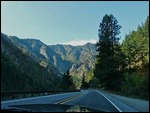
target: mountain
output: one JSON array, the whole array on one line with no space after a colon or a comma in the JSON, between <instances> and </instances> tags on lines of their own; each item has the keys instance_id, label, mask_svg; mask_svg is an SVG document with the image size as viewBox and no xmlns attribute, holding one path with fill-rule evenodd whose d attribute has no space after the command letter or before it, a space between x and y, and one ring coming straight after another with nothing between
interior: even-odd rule
<instances>
[{"instance_id":1,"label":"mountain","mask_svg":"<svg viewBox=\"0 0 150 113\"><path fill-rule=\"evenodd\" d=\"M45 60L38 58L27 48L21 43L25 43L23 41L16 37L10 36L4 35L6 34L1 33L1 78L1 90L5 91L16 90L40 90L55 89L60 88L59 83L61 75L57 69L51 64Z\"/></svg>"},{"instance_id":2,"label":"mountain","mask_svg":"<svg viewBox=\"0 0 150 113\"><path fill-rule=\"evenodd\" d=\"M70 74L73 75L81 76L85 73L85 77L89 71L94 67L96 52L96 48L95 44L88 43L82 46L60 45L62 44L52 45L47 45L41 42L40 40L36 39L20 39L14 36L9 36L9 38L17 47L22 49L22 51L27 53L30 55L34 56L33 58L36 60L41 60L46 62L56 67L62 74L66 72L68 71L66 70L70 70Z\"/></svg>"},{"instance_id":3,"label":"mountain","mask_svg":"<svg viewBox=\"0 0 150 113\"><path fill-rule=\"evenodd\" d=\"M46 45L40 41L39 40L31 39L21 39L22 43L22 45L26 47L32 53L38 58L45 60L50 63L54 65L61 73L64 73L68 71L66 70L70 70L70 74L73 75L78 75L82 76L83 74L87 75L88 72L94 67L96 51L96 47L94 44L88 43L82 46L78 46L64 45L59 44L55 45Z\"/></svg>"},{"instance_id":4,"label":"mountain","mask_svg":"<svg viewBox=\"0 0 150 113\"><path fill-rule=\"evenodd\" d=\"M96 46L94 44L88 43L82 46L78 46L64 45L59 45L61 44L56 45L48 46L52 49L58 54L59 54L60 58L65 61L68 61L65 64L65 66L63 63L59 63L59 65L57 66L57 62L56 65L56 67L63 67L64 68L60 68L65 72L69 69L70 70L70 74L73 75L78 75L82 76L84 74L86 75L94 66L95 62L96 48Z\"/></svg>"}]
</instances>

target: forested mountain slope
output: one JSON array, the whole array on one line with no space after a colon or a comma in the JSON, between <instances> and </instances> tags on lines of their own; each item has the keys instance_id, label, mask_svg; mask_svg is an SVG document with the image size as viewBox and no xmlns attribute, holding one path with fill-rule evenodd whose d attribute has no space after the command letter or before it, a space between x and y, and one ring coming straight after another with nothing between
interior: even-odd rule
<instances>
[{"instance_id":1,"label":"forested mountain slope","mask_svg":"<svg viewBox=\"0 0 150 113\"><path fill-rule=\"evenodd\" d=\"M11 40L11 37L9 37L6 35L2 33L1 34L1 77L1 90L40 90L55 89L59 88L59 83L60 79L59 75L61 75L58 70L47 62L43 60L38 59L33 55L26 49L21 45L19 46Z\"/></svg>"},{"instance_id":2,"label":"forested mountain slope","mask_svg":"<svg viewBox=\"0 0 150 113\"><path fill-rule=\"evenodd\" d=\"M39 40L35 39L19 39L18 37L12 36L7 37L11 40L11 42L19 48L24 52L29 54L30 55L28 56L33 55L34 60L36 60L36 61L40 59L40 60L48 62L50 64L51 64L57 68L62 74L67 72L69 69L71 74L72 75L82 76L83 74L87 75L87 74L94 66L95 59L96 53L96 48L95 44L88 43L82 46L60 45L62 44L52 45L47 45L43 43Z\"/></svg>"}]
</instances>

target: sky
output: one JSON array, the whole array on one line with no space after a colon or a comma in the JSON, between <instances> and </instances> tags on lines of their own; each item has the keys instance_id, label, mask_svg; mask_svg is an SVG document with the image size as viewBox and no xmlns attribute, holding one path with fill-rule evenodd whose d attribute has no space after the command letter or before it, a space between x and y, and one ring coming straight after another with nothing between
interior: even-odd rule
<instances>
[{"instance_id":1,"label":"sky","mask_svg":"<svg viewBox=\"0 0 150 113\"><path fill-rule=\"evenodd\" d=\"M10 36L16 36L19 38L32 38L41 40L44 43L48 45L63 44L82 45L88 42L94 43L99 40L98 36L98 32L99 26L102 21L103 16L106 14L111 14L118 20L118 24L122 26L120 30L121 32L119 36L121 36L120 43L124 40L125 36L129 31L136 30L138 26L145 22L146 19L149 14L149 1L92 1L1 1L1 32L6 34Z\"/></svg>"}]
</instances>

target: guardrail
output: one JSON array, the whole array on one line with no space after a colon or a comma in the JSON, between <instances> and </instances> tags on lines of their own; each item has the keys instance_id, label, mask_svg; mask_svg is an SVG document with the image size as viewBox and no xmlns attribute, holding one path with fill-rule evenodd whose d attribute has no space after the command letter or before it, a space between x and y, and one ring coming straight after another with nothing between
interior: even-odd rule
<instances>
[{"instance_id":1,"label":"guardrail","mask_svg":"<svg viewBox=\"0 0 150 113\"><path fill-rule=\"evenodd\" d=\"M74 92L78 92L81 90L41 90L43 91L39 90L34 90L30 91L1 91L1 99L9 99L22 98L29 97L38 96L45 95L56 94L61 93Z\"/></svg>"}]
</instances>

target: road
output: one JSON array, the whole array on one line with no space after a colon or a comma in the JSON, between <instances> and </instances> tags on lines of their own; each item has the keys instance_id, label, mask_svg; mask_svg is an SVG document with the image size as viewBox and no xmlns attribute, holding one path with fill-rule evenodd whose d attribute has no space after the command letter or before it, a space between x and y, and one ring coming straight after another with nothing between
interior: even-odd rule
<instances>
[{"instance_id":1,"label":"road","mask_svg":"<svg viewBox=\"0 0 150 113\"><path fill-rule=\"evenodd\" d=\"M139 111L134 108L125 104L122 102L113 98L101 91L95 90L81 90L81 92L76 92L60 94L51 95L36 97L20 99L5 101L1 102L1 109L5 109L12 105L17 105L34 104L51 104L72 105L78 105L84 107L86 107L102 111L111 112L137 112Z\"/></svg>"}]
</instances>

